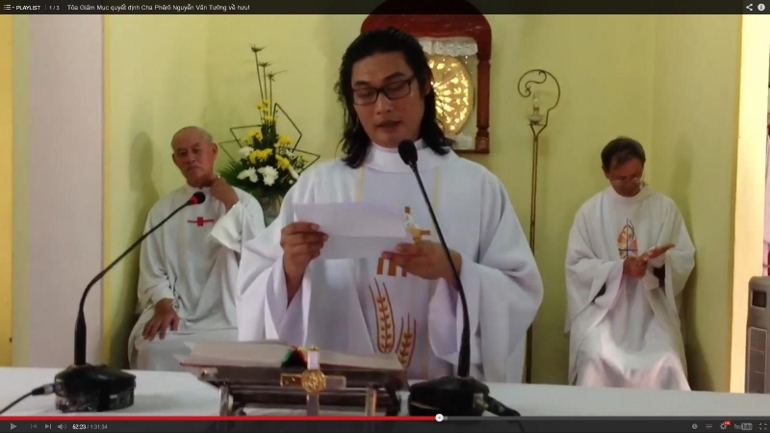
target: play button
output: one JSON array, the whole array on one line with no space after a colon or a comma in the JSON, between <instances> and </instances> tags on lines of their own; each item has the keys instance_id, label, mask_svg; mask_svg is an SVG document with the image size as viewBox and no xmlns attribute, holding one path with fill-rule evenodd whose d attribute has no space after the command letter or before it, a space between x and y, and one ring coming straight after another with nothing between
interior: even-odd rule
<instances>
[{"instance_id":1,"label":"play button","mask_svg":"<svg viewBox=\"0 0 770 433\"><path fill-rule=\"evenodd\" d=\"M10 430L12 430L16 428L16 425L12 423L10 423Z\"/></svg>"}]
</instances>

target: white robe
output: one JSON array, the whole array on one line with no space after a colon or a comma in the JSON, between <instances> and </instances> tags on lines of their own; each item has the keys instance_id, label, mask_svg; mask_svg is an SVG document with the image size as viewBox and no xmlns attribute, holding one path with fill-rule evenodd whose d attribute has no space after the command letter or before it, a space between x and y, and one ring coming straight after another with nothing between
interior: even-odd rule
<instances>
[{"instance_id":1,"label":"white robe","mask_svg":"<svg viewBox=\"0 0 770 433\"><path fill-rule=\"evenodd\" d=\"M285 199L278 219L257 239L245 243L238 283L237 314L240 340L280 339L292 344L357 354L397 353L410 378L423 379L452 374L456 368L462 324L461 306L455 290L445 280L429 281L409 275L379 259L314 261L308 266L301 288L288 307L279 231L293 220L293 205L297 203L368 202L403 209L419 227L431 229L429 236L436 240L436 233L414 175L395 151L372 145L363 169L351 169L339 161L323 163L304 173ZM448 245L463 256L461 279L467 294L472 339L471 374L482 379L499 382L521 382L523 372L526 334L542 302L543 288L541 277L506 191L497 178L480 165L458 157L454 152L441 157L418 143L420 172Z\"/></svg>"},{"instance_id":2,"label":"white robe","mask_svg":"<svg viewBox=\"0 0 770 433\"><path fill-rule=\"evenodd\" d=\"M129 360L132 369L182 371L176 356L188 353L186 342L204 339L236 341L235 290L242 233L260 233L264 228L262 208L257 200L245 192L235 188L240 201L227 212L223 203L211 197L209 188L198 189L185 185L166 196L154 205L147 218L145 233L186 201L197 191L205 192L207 198L203 204L186 207L143 241L141 249L137 307L140 316L131 333L128 346ZM141 337L144 326L154 316L154 305L162 299L172 299L180 320L177 331L168 331L163 341L157 336L152 342ZM218 231L218 237L209 236L214 229Z\"/></svg>"},{"instance_id":3,"label":"white robe","mask_svg":"<svg viewBox=\"0 0 770 433\"><path fill-rule=\"evenodd\" d=\"M579 210L570 234L566 262L566 277L568 301L568 314L565 332L570 332L569 382L578 385L689 390L686 374L686 364L680 318L679 297L694 266L694 248L679 210L672 200L646 186L633 198L622 197L610 187L588 200ZM623 276L623 261L626 255L639 256L656 245L660 246L672 242L676 246L649 263L646 275L642 279ZM653 268L665 265L665 276L662 286L653 272Z\"/></svg>"}]
</instances>

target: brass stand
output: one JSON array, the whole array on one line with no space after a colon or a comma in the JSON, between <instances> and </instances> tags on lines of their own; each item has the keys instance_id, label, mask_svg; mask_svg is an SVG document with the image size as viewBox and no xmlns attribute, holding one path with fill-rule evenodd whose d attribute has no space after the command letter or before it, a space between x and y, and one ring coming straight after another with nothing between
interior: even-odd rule
<instances>
[{"instance_id":1,"label":"brass stand","mask_svg":"<svg viewBox=\"0 0 770 433\"><path fill-rule=\"evenodd\" d=\"M306 400L307 416L319 416L320 412L320 403L319 394L328 389L333 390L339 390L347 388L346 377L342 376L326 376L320 369L319 355L317 350L310 350L308 353L308 369L301 374L281 374L280 382L282 387L301 387L307 395Z\"/></svg>"},{"instance_id":2,"label":"brass stand","mask_svg":"<svg viewBox=\"0 0 770 433\"><path fill-rule=\"evenodd\" d=\"M407 389L402 372L391 372L326 366L322 372L317 351L311 350L308 354L307 369L283 369L256 367L211 366L201 369L198 375L199 379L217 387L220 393L220 405L219 412L221 416L243 416L247 408L296 409L305 409L307 416L321 416L321 406L330 410L349 411L354 408L363 409L364 416L373 416L382 411L387 416L397 416L402 406L397 392Z\"/></svg>"},{"instance_id":3,"label":"brass stand","mask_svg":"<svg viewBox=\"0 0 770 433\"><path fill-rule=\"evenodd\" d=\"M387 416L397 416L400 411L401 402L394 387L371 384L362 388L328 388L321 392L309 392L302 387L289 386L259 385L247 382L214 382L206 380L219 388L220 394L220 408L219 412L221 416L244 416L246 408L293 409L305 408L307 416L317 416L322 415L320 408L324 407L330 410L347 411L356 408L363 408L364 416L375 416L379 412Z\"/></svg>"},{"instance_id":4,"label":"brass stand","mask_svg":"<svg viewBox=\"0 0 770 433\"><path fill-rule=\"evenodd\" d=\"M528 118L530 128L533 134L532 174L531 185L531 196L530 219L529 241L532 252L535 253L536 217L539 146L539 138L540 134L548 125L550 111L554 109L559 103L561 94L560 84L554 75L545 70L539 69L534 69L524 73L519 79L518 88L519 92L522 97L528 97L532 96L531 84L535 84L539 85L545 83L549 77L555 82L557 93L556 100L552 107L547 109L544 116L541 113L541 107L536 98L533 102L533 111ZM531 371L532 363L532 350L533 330L531 325L527 332L525 372L525 383L532 383ZM532 79L522 83L526 76L536 73L540 78L536 79Z\"/></svg>"}]
</instances>

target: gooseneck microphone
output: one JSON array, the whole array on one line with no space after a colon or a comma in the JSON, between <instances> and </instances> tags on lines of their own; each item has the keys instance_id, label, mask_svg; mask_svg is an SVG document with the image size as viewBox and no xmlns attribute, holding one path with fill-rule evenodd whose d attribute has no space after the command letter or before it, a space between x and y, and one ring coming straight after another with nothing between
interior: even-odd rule
<instances>
[{"instance_id":1,"label":"gooseneck microphone","mask_svg":"<svg viewBox=\"0 0 770 433\"><path fill-rule=\"evenodd\" d=\"M126 372L110 368L105 365L93 365L86 363L86 348L87 332L84 309L87 296L92 288L109 271L139 245L145 239L184 208L205 202L207 196L202 192L195 192L191 198L160 222L145 233L123 253L93 278L86 287L80 300L75 331L74 364L56 375L55 379L56 399L56 408L62 412L98 412L121 409L132 406L134 398L135 376Z\"/></svg>"},{"instance_id":2,"label":"gooseneck microphone","mask_svg":"<svg viewBox=\"0 0 770 433\"><path fill-rule=\"evenodd\" d=\"M470 365L471 345L469 312L465 291L450 252L431 204L417 167L418 152L413 141L405 140L399 144L398 151L401 158L413 171L447 259L453 272L462 307L463 321L456 376L448 376L417 383L411 386L408 404L410 416L423 416L447 415L456 416L481 416L485 410L500 416L521 416L518 412L506 406L489 396L488 386L470 376Z\"/></svg>"},{"instance_id":3,"label":"gooseneck microphone","mask_svg":"<svg viewBox=\"0 0 770 433\"><path fill-rule=\"evenodd\" d=\"M458 357L457 376L464 378L470 377L470 331L469 316L466 295L459 274L453 261L449 249L439 225L417 167L418 153L415 145L412 141L406 140L399 144L398 151L402 161L410 167L414 173L425 202L447 259L448 260L456 282L462 306L463 331L462 329L460 348Z\"/></svg>"}]
</instances>

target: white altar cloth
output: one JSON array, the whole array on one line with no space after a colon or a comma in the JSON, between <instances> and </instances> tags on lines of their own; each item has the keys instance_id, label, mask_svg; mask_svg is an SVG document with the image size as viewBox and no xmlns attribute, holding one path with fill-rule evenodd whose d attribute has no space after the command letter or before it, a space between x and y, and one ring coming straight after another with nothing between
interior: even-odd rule
<instances>
[{"instance_id":1,"label":"white altar cloth","mask_svg":"<svg viewBox=\"0 0 770 433\"><path fill-rule=\"evenodd\" d=\"M606 388L587 388L563 385L489 384L492 396L526 416L669 416L692 417L766 417L770 412L770 395L683 391L659 391ZM132 371L137 377L134 406L126 409L112 412L80 414L94 416L218 416L219 394L215 388L200 381L188 372ZM35 387L53 382L54 376L61 370L45 368L18 368L0 367L0 409ZM27 398L8 412L5 416L63 416L54 408L54 395ZM292 412L269 410L260 413L275 415L288 415Z\"/></svg>"}]
</instances>

